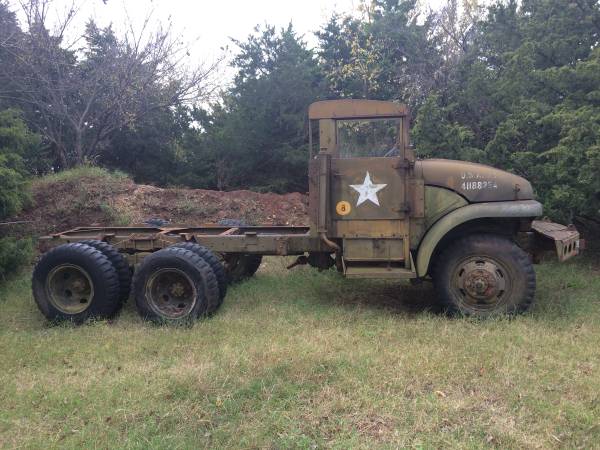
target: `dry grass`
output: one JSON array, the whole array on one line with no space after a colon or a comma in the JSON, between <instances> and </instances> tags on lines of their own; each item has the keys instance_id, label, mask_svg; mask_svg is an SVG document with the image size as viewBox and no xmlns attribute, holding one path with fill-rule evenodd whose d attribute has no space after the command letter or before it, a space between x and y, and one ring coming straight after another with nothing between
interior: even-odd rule
<instances>
[{"instance_id":1,"label":"dry grass","mask_svg":"<svg viewBox=\"0 0 600 450\"><path fill-rule=\"evenodd\" d=\"M305 267L287 273L284 260L269 258L254 279L232 288L219 314L190 328L157 327L139 320L130 302L117 320L80 326L49 327L37 311L30 296L28 276L17 278L0 291L0 444L6 447L249 448L433 448L494 446L500 448L595 447L600 441L600 276L585 262L538 266L539 282L537 304L531 313L513 320L477 321L446 318L436 313L430 287L344 280L332 272L322 274Z\"/></svg>"}]
</instances>

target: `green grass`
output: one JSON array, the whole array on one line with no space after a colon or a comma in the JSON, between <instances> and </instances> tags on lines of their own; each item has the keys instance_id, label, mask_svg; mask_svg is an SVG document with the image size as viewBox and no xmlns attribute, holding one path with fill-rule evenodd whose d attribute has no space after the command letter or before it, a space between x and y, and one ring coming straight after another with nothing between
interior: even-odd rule
<instances>
[{"instance_id":1,"label":"green grass","mask_svg":"<svg viewBox=\"0 0 600 450\"><path fill-rule=\"evenodd\" d=\"M335 272L321 273L305 267L285 271L285 260L268 258L254 279L233 287L217 315L190 328L157 327L138 319L131 301L117 320L80 326L48 326L32 302L27 274L15 279L0 290L0 442L4 447L193 448L480 448L486 446L509 448L597 447L600 442L600 272L584 261L538 266L538 300L531 313L512 320L479 321L447 318L432 311L432 287L342 279Z\"/></svg>"},{"instance_id":2,"label":"green grass","mask_svg":"<svg viewBox=\"0 0 600 450\"><path fill-rule=\"evenodd\" d=\"M129 176L123 172L117 170L115 171L111 171L104 168L90 165L85 165L43 176L34 180L33 183L37 185L42 185L50 183L65 182L78 181L83 178L94 178L101 182L107 182L125 181L129 179Z\"/></svg>"}]
</instances>

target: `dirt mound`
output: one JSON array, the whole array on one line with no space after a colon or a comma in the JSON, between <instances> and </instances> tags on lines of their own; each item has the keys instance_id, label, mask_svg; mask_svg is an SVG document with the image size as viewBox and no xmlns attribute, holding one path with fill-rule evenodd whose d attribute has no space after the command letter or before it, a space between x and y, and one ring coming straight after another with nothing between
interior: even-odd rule
<instances>
[{"instance_id":1,"label":"dirt mound","mask_svg":"<svg viewBox=\"0 0 600 450\"><path fill-rule=\"evenodd\" d=\"M59 176L43 178L32 184L32 204L10 221L24 221L28 223L6 227L1 231L5 234L22 236L48 234L81 226L135 225L153 218L164 219L175 225L198 225L217 222L222 219L239 219L251 224L288 225L307 225L307 195L299 193L284 194L260 193L245 190L225 192L196 189L177 189L135 184L127 177L113 175L96 170L91 174L79 174L75 176Z\"/></svg>"}]
</instances>

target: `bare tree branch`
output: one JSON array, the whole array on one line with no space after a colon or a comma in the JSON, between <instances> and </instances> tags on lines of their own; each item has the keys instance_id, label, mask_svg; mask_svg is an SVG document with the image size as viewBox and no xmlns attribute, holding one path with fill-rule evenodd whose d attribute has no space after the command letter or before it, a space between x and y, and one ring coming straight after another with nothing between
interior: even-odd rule
<instances>
[{"instance_id":1,"label":"bare tree branch","mask_svg":"<svg viewBox=\"0 0 600 450\"><path fill-rule=\"evenodd\" d=\"M28 29L19 35L4 37L0 43L0 49L13 59L15 67L0 67L0 77L10 77L11 83L5 88L0 85L0 97L17 99L33 118L38 132L54 145L58 159L68 165L76 165L98 156L98 151L110 142L111 136L121 128L132 126L152 110L205 100L219 88L213 77L220 62L190 69L186 66L190 51L177 39L171 23L151 29L152 10L146 17L140 29L136 30L131 20L127 20L127 31L121 36L117 36L110 26L102 30L90 19L84 33L77 36L75 42L86 42L81 49L65 42L66 36L73 36L73 27L79 10L76 1L72 1L50 32L49 23L53 0L20 0L20 6Z\"/></svg>"}]
</instances>

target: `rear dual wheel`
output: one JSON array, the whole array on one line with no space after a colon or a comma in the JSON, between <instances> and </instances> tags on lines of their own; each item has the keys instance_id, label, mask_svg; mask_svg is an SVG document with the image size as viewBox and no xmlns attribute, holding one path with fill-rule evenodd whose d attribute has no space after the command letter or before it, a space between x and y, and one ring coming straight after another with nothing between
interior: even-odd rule
<instances>
[{"instance_id":1,"label":"rear dual wheel","mask_svg":"<svg viewBox=\"0 0 600 450\"><path fill-rule=\"evenodd\" d=\"M251 277L256 273L260 266L262 261L262 255L250 254L224 254L222 256L228 281L232 283L239 282Z\"/></svg>"},{"instance_id":2,"label":"rear dual wheel","mask_svg":"<svg viewBox=\"0 0 600 450\"><path fill-rule=\"evenodd\" d=\"M228 281L224 266L218 257L208 248L193 242L183 242L172 245L171 248L183 248L193 252L207 262L215 274L219 288L219 303L217 307L221 304L226 295L227 291Z\"/></svg>"},{"instance_id":3,"label":"rear dual wheel","mask_svg":"<svg viewBox=\"0 0 600 450\"><path fill-rule=\"evenodd\" d=\"M97 240L85 240L78 243L88 245L103 253L111 263L116 270L119 281L119 297L122 302L125 302L129 298L132 279L130 266L126 258L113 246L103 241Z\"/></svg>"},{"instance_id":4,"label":"rear dual wheel","mask_svg":"<svg viewBox=\"0 0 600 450\"><path fill-rule=\"evenodd\" d=\"M159 251L145 258L135 274L133 282L133 290L137 308L141 316L158 323L189 323L200 317L214 312L221 303L221 296L217 276L207 261L193 250L173 246Z\"/></svg>"},{"instance_id":5,"label":"rear dual wheel","mask_svg":"<svg viewBox=\"0 0 600 450\"><path fill-rule=\"evenodd\" d=\"M32 280L32 286L34 298L38 307L44 316L51 321L71 321L75 323L81 323L91 318L104 318L111 317L118 312L122 305L120 280L118 272L107 256L101 251L89 245L78 243L70 243L55 248L44 254L38 262L34 270Z\"/></svg>"},{"instance_id":6,"label":"rear dual wheel","mask_svg":"<svg viewBox=\"0 0 600 450\"><path fill-rule=\"evenodd\" d=\"M251 277L256 273L262 262L262 255L237 253L227 253L219 255L223 262L228 282L233 283L239 282ZM223 219L218 222L221 226L234 227L243 227L249 225L243 221L235 219Z\"/></svg>"}]
</instances>

